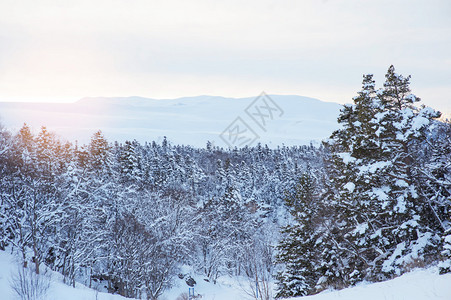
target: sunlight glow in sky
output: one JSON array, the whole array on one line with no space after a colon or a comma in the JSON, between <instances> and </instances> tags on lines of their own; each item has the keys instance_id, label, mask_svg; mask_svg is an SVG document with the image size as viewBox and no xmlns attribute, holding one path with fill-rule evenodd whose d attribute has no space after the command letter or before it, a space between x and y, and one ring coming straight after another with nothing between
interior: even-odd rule
<instances>
[{"instance_id":1,"label":"sunlight glow in sky","mask_svg":"<svg viewBox=\"0 0 451 300\"><path fill-rule=\"evenodd\" d=\"M0 101L74 101L85 96L139 96L157 98L169 98L200 95L217 95L229 97L257 96L263 90L271 94L297 94L342 103L349 102L360 88L363 73L374 73L378 86L382 86L384 75L390 64L394 64L398 72L406 75L412 74L412 91L422 98L424 103L445 111L451 111L451 2L447 0L417 1L376 1L338 0L322 1L276 0L183 1L113 0L68 1L62 0L1 0L0 5Z\"/></svg>"}]
</instances>

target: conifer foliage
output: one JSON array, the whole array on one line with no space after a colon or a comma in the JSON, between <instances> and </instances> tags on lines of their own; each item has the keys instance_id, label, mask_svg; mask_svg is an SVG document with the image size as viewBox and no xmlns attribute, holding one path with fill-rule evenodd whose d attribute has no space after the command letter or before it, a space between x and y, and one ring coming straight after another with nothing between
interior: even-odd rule
<instances>
[{"instance_id":1,"label":"conifer foliage","mask_svg":"<svg viewBox=\"0 0 451 300\"><path fill-rule=\"evenodd\" d=\"M317 222L320 209L318 196L320 195L319 187L319 183L311 173L305 173L300 176L297 183L291 192L287 192L285 200L286 204L289 209L294 221L292 225L288 225L281 231L285 235L279 244L278 249L278 262L284 265L284 269L278 274L279 290L276 296L277 298L285 297L302 296L313 293L316 282L319 278L320 273L314 259L321 253L316 246L320 241L322 235Z\"/></svg>"},{"instance_id":2,"label":"conifer foliage","mask_svg":"<svg viewBox=\"0 0 451 300\"><path fill-rule=\"evenodd\" d=\"M325 144L330 151L326 164L330 180L324 183L329 187L314 203L328 215L321 215L306 206L301 209L301 218L295 218L294 224L284 229L286 236L279 245L279 258L286 268L279 276L279 297L284 297L314 293L326 288L344 288L363 280L374 281L387 279L401 274L416 265L428 265L449 256L451 199L450 194L450 137L449 124L437 121L440 113L430 108L418 105L420 99L410 92L410 77L405 77L396 73L394 67L390 65L383 88L377 90L372 75L364 75L362 89L353 100L354 104L344 106L338 119L342 128L334 132ZM449 271L449 264L443 263L443 272ZM296 200L302 200L306 197L297 194ZM292 208L294 202L288 202L288 206ZM319 247L321 251L311 250Z\"/></svg>"}]
</instances>

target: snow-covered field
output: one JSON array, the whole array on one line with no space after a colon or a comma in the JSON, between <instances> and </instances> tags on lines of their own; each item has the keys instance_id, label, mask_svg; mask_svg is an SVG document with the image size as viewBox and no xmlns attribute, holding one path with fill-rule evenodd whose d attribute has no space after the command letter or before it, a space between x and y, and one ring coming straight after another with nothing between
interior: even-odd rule
<instances>
[{"instance_id":1,"label":"snow-covered field","mask_svg":"<svg viewBox=\"0 0 451 300\"><path fill-rule=\"evenodd\" d=\"M60 274L51 271L51 283L48 291L47 298L41 300L58 300L62 299L67 300L115 300L126 299L126 298L116 295L98 292L79 284L74 288L63 283ZM17 261L14 256L4 251L0 251L0 299L5 300L11 300L18 299L11 286L13 275L18 273L18 266Z\"/></svg>"},{"instance_id":2,"label":"snow-covered field","mask_svg":"<svg viewBox=\"0 0 451 300\"><path fill-rule=\"evenodd\" d=\"M336 121L341 105L306 97L282 95L270 95L271 100L279 106L280 112L259 107L262 114L274 113L274 115L267 117L265 127L261 128L245 111L247 107L251 106L250 110L261 102L254 103L255 97L245 98L228 98L208 96L190 97L176 99L160 100L137 97L119 98L84 98L75 103L14 103L0 102L0 122L10 129L18 129L26 123L38 131L42 125L67 139L87 143L94 132L100 129L109 140L123 141L136 139L141 142L150 141L161 141L165 135L172 143L204 147L208 141L222 147L227 145L219 136L238 116L260 137L253 144L260 142L269 146L309 144L311 140L318 141L328 137L338 126Z\"/></svg>"},{"instance_id":3,"label":"snow-covered field","mask_svg":"<svg viewBox=\"0 0 451 300\"><path fill-rule=\"evenodd\" d=\"M326 291L318 295L298 298L296 299L317 300L392 300L451 300L451 274L439 275L436 267L424 270L415 270L409 273L389 281L371 284L363 283L355 287L337 291ZM202 300L238 300L253 299L248 294L250 285L244 280L221 277L216 284L209 283L196 276L195 294L202 295ZM47 299L82 300L118 300L127 298L95 291L79 284L76 288L63 284L60 275L53 272L51 284ZM13 256L4 251L0 251L0 300L11 300L16 299L11 287L11 274L17 271L17 265ZM188 287L183 280L176 279L176 285L162 296L161 299L174 300L184 293L188 294Z\"/></svg>"}]
</instances>

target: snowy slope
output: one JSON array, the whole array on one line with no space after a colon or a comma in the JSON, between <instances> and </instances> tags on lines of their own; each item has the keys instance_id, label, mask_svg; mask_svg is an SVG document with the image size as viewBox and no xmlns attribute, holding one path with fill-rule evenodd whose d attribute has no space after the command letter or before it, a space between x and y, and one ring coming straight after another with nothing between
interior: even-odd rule
<instances>
[{"instance_id":1,"label":"snowy slope","mask_svg":"<svg viewBox=\"0 0 451 300\"><path fill-rule=\"evenodd\" d=\"M345 289L338 291L326 291L320 294L311 296L304 297L290 298L290 300L451 300L451 274L439 275L437 267L424 270L418 269L397 278L385 282L375 283L362 283L356 287ZM196 293L202 294L202 300L233 300L256 299L249 296L250 286L248 282L244 279L240 281L222 277L219 280L217 285L206 284L199 279L195 289ZM189 289L185 286L177 287L165 294L166 299L175 299L183 291Z\"/></svg>"},{"instance_id":2,"label":"snowy slope","mask_svg":"<svg viewBox=\"0 0 451 300\"><path fill-rule=\"evenodd\" d=\"M363 283L358 286L338 291L327 291L317 295L305 297L294 298L294 299L311 300L337 300L341 299L352 300L383 300L387 299L400 300L451 300L451 274L439 275L437 267L424 270L418 269L389 281L371 284Z\"/></svg>"},{"instance_id":3,"label":"snowy slope","mask_svg":"<svg viewBox=\"0 0 451 300\"><path fill-rule=\"evenodd\" d=\"M436 267L425 270L415 270L409 273L389 281L371 284L363 283L358 286L338 291L326 291L318 295L305 297L293 298L299 300L380 300L386 299L401 300L451 300L451 274L439 275ZM249 286L245 279L221 277L216 285L203 281L201 276L196 277L195 293L202 295L202 300L238 300L253 299L248 296ZM95 291L79 284L75 289L62 283L61 277L54 273L48 299L83 300L97 299L102 300L119 300L127 298ZM11 275L16 269L16 264L12 255L0 250L0 300L11 300L15 299L10 286ZM183 293L188 293L188 287L183 280L176 279L175 287L163 295L160 299L173 300Z\"/></svg>"},{"instance_id":4,"label":"snowy slope","mask_svg":"<svg viewBox=\"0 0 451 300\"><path fill-rule=\"evenodd\" d=\"M44 125L49 129L68 139L86 143L97 129L101 129L108 139L121 141L135 139L141 142L155 140L160 142L165 135L171 142L203 147L208 140L219 146L227 146L218 136L239 116L260 138L255 141L254 145L259 142L274 147L283 143L287 145L307 144L314 140L318 141L329 136L332 131L338 127L336 121L341 105L334 103L330 103L307 97L280 95L271 95L270 97L282 110L266 123L266 127L262 129L245 113L245 109L253 103L254 98L228 98L208 96L191 97L167 100L160 100L136 97L120 98L84 98L75 103L0 103L0 121L9 128L18 129L26 122L37 130Z\"/></svg>"},{"instance_id":5,"label":"snowy slope","mask_svg":"<svg viewBox=\"0 0 451 300\"><path fill-rule=\"evenodd\" d=\"M63 283L61 277L58 273L52 272L51 283L50 288L47 295L47 299L52 300L62 299L67 300L125 300L126 298L119 296L95 291L80 284L77 284L75 289ZM7 252L3 251L0 251L0 299L5 300L13 300L17 299L16 295L11 288L12 274L17 272L17 264L15 258Z\"/></svg>"}]
</instances>

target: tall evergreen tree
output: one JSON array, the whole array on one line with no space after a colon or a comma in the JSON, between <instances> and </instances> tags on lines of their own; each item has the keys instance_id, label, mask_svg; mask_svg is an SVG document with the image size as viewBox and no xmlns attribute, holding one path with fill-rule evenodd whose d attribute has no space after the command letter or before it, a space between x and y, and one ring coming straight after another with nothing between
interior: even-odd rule
<instances>
[{"instance_id":1,"label":"tall evergreen tree","mask_svg":"<svg viewBox=\"0 0 451 300\"><path fill-rule=\"evenodd\" d=\"M315 292L317 282L321 274L319 270L318 258L320 251L317 247L322 235L319 222L319 211L321 210L320 195L318 188L318 183L311 174L305 173L299 179L293 191L289 191L285 199L286 204L294 220L293 224L283 228L282 232L285 236L278 245L278 254L277 258L278 262L284 266L284 270L279 273L277 277L278 283L278 289L277 298L281 298L307 295Z\"/></svg>"},{"instance_id":2,"label":"tall evergreen tree","mask_svg":"<svg viewBox=\"0 0 451 300\"><path fill-rule=\"evenodd\" d=\"M426 137L434 118L440 114L429 108L417 108L414 104L420 99L410 93L409 79L395 73L392 65L387 73L383 89L376 92L371 74L364 76L362 91L354 99L354 105L345 107L338 120L344 128L334 132L328 145L332 152L332 184L333 192L329 202L336 208L335 221L330 231L330 240L336 242L326 246L328 254L338 252L334 259L326 259L326 264L330 270L326 273L327 282L335 282L337 273L341 274L339 284L346 286L365 279L377 280L400 274L413 259L421 259L427 247L437 241L437 237L421 224L421 219L424 214L422 202L427 201L418 196L420 182L415 180L416 174L420 173L419 158L415 155L425 142ZM336 256L347 262L342 266L336 263Z\"/></svg>"},{"instance_id":3,"label":"tall evergreen tree","mask_svg":"<svg viewBox=\"0 0 451 300\"><path fill-rule=\"evenodd\" d=\"M415 179L420 176L422 167L421 163L420 150L426 142L426 138L430 131L434 119L440 117L440 113L430 108L415 106L421 100L410 92L410 76L406 77L395 73L395 68L391 65L387 72L383 90L378 94L384 111L377 116L381 125L379 133L384 152L387 153L389 164L384 175L383 183L387 190L388 201L384 202L384 208L387 212L386 222L390 229L385 232L386 236L390 237L390 247L393 251L383 264L382 271L389 274L399 274L409 262L415 259L423 259L429 248L436 248L439 240L434 231L429 229L428 222L424 216L429 214L429 208L423 204L428 202L427 198L421 197L419 192L422 188L423 182ZM402 253L399 259L398 252Z\"/></svg>"}]
</instances>

